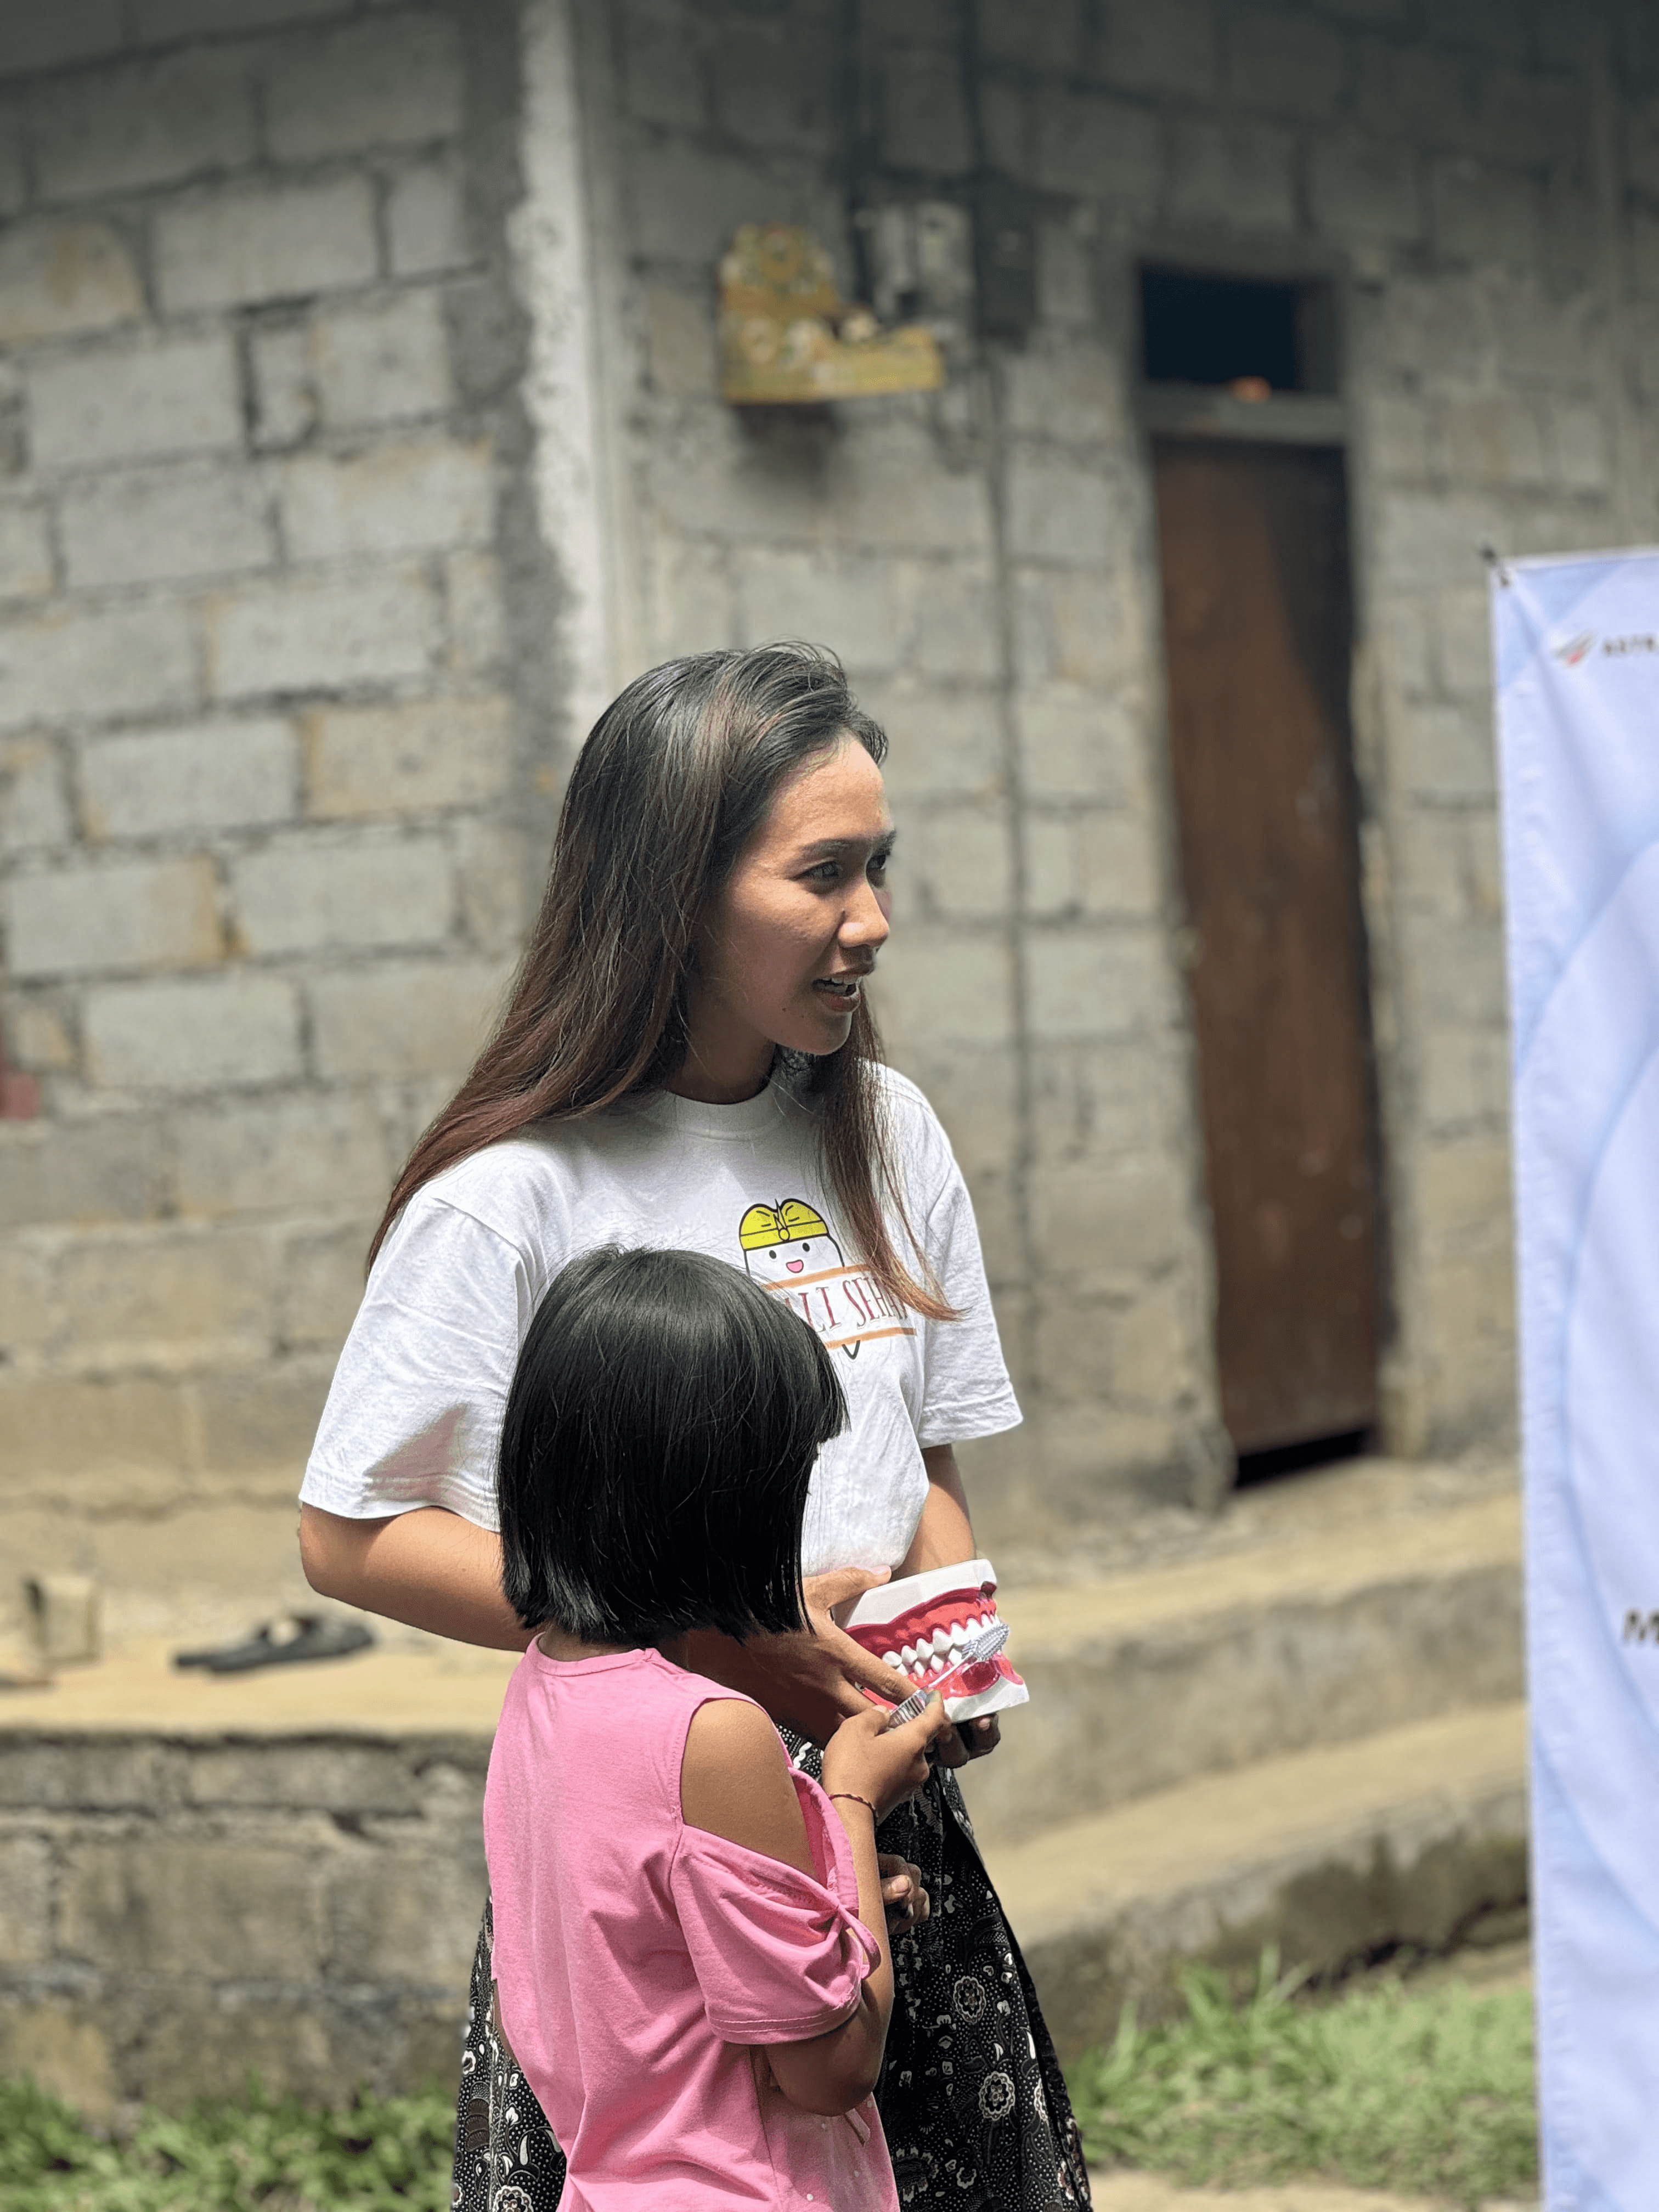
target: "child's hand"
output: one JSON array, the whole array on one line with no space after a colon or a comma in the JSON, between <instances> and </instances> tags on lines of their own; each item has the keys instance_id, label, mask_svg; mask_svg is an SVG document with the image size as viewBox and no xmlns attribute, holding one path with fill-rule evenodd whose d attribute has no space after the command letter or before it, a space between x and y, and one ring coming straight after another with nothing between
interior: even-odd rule
<instances>
[{"instance_id":1,"label":"child's hand","mask_svg":"<svg viewBox=\"0 0 1659 2212\"><path fill-rule=\"evenodd\" d=\"M823 1785L828 1795L840 1790L866 1800L879 1818L919 1791L927 1778L928 1747L949 1726L941 1697L933 1694L922 1713L901 1727L890 1727L890 1711L884 1708L870 1708L842 1722L823 1749Z\"/></svg>"}]
</instances>

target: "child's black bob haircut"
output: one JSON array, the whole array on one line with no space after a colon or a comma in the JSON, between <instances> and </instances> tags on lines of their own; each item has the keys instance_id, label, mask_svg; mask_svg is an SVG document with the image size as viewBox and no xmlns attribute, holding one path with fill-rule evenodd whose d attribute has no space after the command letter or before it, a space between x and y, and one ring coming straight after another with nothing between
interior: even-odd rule
<instances>
[{"instance_id":1,"label":"child's black bob haircut","mask_svg":"<svg viewBox=\"0 0 1659 2212\"><path fill-rule=\"evenodd\" d=\"M572 1260L551 1282L527 1331L507 1403L497 1473L505 1595L526 1629L553 1622L583 1641L637 1646L687 1629L713 1627L735 1638L801 1628L800 1542L809 1481L820 1446L846 1425L846 1404L827 1353L805 1324L731 1265L684 1251L609 1248Z\"/></svg>"}]
</instances>

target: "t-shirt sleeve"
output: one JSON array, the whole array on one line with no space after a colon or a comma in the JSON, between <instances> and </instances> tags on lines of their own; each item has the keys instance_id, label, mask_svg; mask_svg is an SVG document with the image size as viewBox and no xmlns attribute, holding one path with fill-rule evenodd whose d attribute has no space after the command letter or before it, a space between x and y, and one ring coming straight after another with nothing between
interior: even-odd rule
<instances>
[{"instance_id":1,"label":"t-shirt sleeve","mask_svg":"<svg viewBox=\"0 0 1659 2212\"><path fill-rule=\"evenodd\" d=\"M413 1198L377 1261L338 1364L301 1492L301 1501L347 1517L385 1517L423 1506L442 1506L486 1529L498 1527L495 1467L507 1390L536 1302L530 1264L520 1248L462 1208L425 1192Z\"/></svg>"},{"instance_id":2,"label":"t-shirt sleeve","mask_svg":"<svg viewBox=\"0 0 1659 2212\"><path fill-rule=\"evenodd\" d=\"M922 1449L988 1437L1017 1426L1023 1418L1005 1364L987 1279L971 1200L944 1130L921 1094L912 1090L908 1118L909 1187L921 1218L916 1224L930 1262L957 1320L926 1323L923 1343L924 1386L916 1434Z\"/></svg>"},{"instance_id":3,"label":"t-shirt sleeve","mask_svg":"<svg viewBox=\"0 0 1659 2212\"><path fill-rule=\"evenodd\" d=\"M712 2030L726 2042L750 2045L799 2041L825 2033L848 2016L870 1971L880 1961L880 1945L858 1917L857 1877L846 1834L807 1777L796 1776L797 1790L823 1879L817 1880L704 1830L685 1827L671 1871L671 1890Z\"/></svg>"}]
</instances>

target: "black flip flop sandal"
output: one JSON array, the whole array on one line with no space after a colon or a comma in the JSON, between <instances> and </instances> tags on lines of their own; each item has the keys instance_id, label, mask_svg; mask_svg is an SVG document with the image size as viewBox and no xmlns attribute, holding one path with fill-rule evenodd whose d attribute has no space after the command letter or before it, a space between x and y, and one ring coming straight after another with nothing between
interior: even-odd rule
<instances>
[{"instance_id":1,"label":"black flip flop sandal","mask_svg":"<svg viewBox=\"0 0 1659 2212\"><path fill-rule=\"evenodd\" d=\"M235 1674L280 1664L300 1663L343 1656L374 1645L378 1638L365 1623L339 1617L295 1613L260 1626L244 1642L207 1650L174 1653L173 1663L178 1668L197 1668L214 1674Z\"/></svg>"}]
</instances>

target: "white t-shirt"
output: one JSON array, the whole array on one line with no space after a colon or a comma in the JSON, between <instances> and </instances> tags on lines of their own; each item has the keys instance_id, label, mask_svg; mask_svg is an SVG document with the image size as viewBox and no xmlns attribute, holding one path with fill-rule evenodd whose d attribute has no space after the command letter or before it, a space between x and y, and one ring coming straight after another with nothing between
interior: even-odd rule
<instances>
[{"instance_id":1,"label":"white t-shirt","mask_svg":"<svg viewBox=\"0 0 1659 2212\"><path fill-rule=\"evenodd\" d=\"M660 1092L580 1121L544 1124L477 1153L434 1178L411 1198L379 1255L337 1370L301 1493L303 1501L346 1517L381 1517L428 1504L446 1507L483 1528L496 1527L495 1461L506 1400L520 1345L548 1282L571 1257L604 1243L691 1249L744 1268L814 1326L836 1359L849 1412L849 1427L824 1448L812 1480L803 1536L804 1571L897 1565L908 1547L928 1488L921 1449L1000 1432L1020 1420L992 1313L969 1199L943 1130L916 1086L886 1071L896 1158L911 1221L958 1321L935 1323L892 1304L846 1243L818 1168L813 1110L779 1082L738 1105L711 1105Z\"/></svg>"}]
</instances>

